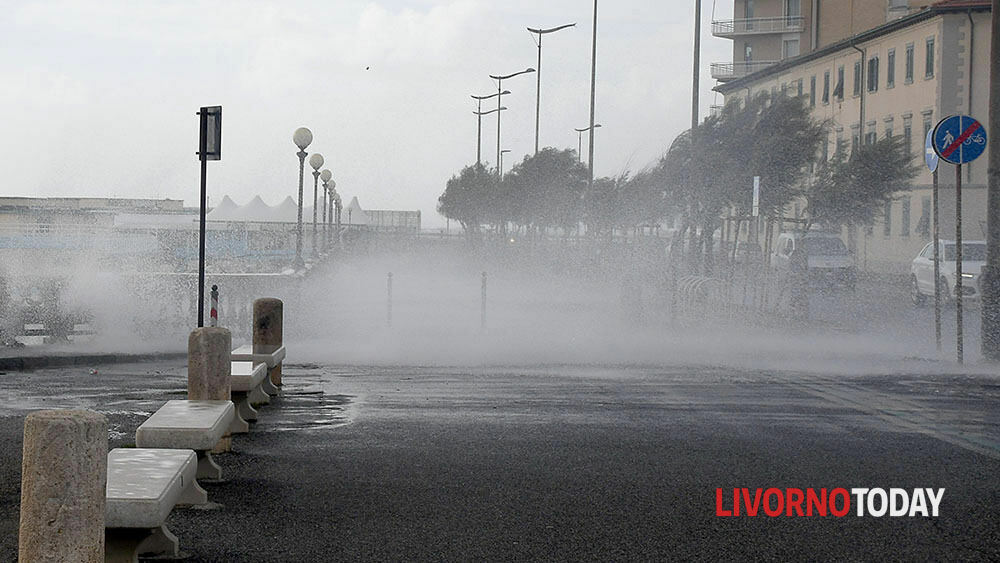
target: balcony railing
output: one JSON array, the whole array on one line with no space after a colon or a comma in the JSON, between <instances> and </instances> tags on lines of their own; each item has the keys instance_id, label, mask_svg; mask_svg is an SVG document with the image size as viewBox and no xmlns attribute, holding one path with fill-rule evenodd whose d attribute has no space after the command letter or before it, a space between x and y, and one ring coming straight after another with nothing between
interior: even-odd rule
<instances>
[{"instance_id":1,"label":"balcony railing","mask_svg":"<svg viewBox=\"0 0 1000 563\"><path fill-rule=\"evenodd\" d=\"M801 32L805 29L805 16L785 16L781 17L768 17L712 21L712 32L714 36L730 38L743 35Z\"/></svg>"},{"instance_id":2,"label":"balcony railing","mask_svg":"<svg viewBox=\"0 0 1000 563\"><path fill-rule=\"evenodd\" d=\"M720 81L725 81L737 79L777 64L780 61L753 61L749 62L725 63L711 63L711 77Z\"/></svg>"}]
</instances>

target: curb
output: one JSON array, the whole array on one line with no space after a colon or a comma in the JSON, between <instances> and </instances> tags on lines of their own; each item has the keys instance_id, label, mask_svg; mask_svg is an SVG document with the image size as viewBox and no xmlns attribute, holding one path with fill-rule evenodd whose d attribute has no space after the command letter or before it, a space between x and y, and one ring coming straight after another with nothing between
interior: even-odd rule
<instances>
[{"instance_id":1,"label":"curb","mask_svg":"<svg viewBox=\"0 0 1000 563\"><path fill-rule=\"evenodd\" d=\"M187 358L187 352L164 352L160 353L134 354L99 353L91 354L76 354L41 356L26 356L0 357L0 370L17 371L31 371L44 368L86 365L160 361Z\"/></svg>"}]
</instances>

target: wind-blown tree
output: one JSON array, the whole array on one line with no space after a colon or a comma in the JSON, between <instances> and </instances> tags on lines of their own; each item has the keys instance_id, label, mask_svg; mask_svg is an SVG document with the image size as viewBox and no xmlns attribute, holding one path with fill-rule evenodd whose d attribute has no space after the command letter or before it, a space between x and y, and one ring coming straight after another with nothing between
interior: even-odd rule
<instances>
[{"instance_id":1,"label":"wind-blown tree","mask_svg":"<svg viewBox=\"0 0 1000 563\"><path fill-rule=\"evenodd\" d=\"M447 181L445 192L439 197L437 209L439 213L448 218L459 222L470 239L478 239L482 226L494 212L490 205L491 198L496 197L499 182L496 174L480 164L464 167L460 173Z\"/></svg>"},{"instance_id":2,"label":"wind-blown tree","mask_svg":"<svg viewBox=\"0 0 1000 563\"><path fill-rule=\"evenodd\" d=\"M568 231L576 227L581 216L581 201L587 185L588 169L577 160L575 151L546 147L534 155L527 156L506 175L503 182L502 197L510 207L511 220L536 231L549 227L556 227Z\"/></svg>"},{"instance_id":3,"label":"wind-blown tree","mask_svg":"<svg viewBox=\"0 0 1000 563\"><path fill-rule=\"evenodd\" d=\"M811 222L834 228L870 226L882 215L886 203L892 201L897 193L910 190L910 181L919 173L919 165L914 164L912 156L907 153L902 137L885 137L876 142L860 145L848 155L846 142L840 142L830 161L822 164L818 171L816 180L807 192L807 210Z\"/></svg>"}]
</instances>

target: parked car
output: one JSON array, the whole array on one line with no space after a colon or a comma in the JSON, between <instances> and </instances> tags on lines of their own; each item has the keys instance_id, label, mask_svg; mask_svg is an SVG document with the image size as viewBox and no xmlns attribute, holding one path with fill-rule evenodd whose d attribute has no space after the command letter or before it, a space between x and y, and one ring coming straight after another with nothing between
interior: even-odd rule
<instances>
[{"instance_id":1,"label":"parked car","mask_svg":"<svg viewBox=\"0 0 1000 563\"><path fill-rule=\"evenodd\" d=\"M914 259L911 264L910 292L913 303L918 306L923 305L929 297L934 296L934 272L933 268L934 248L933 243L928 243ZM980 294L979 283L980 273L986 259L986 242L981 241L962 241L962 278L963 285L962 294L964 298L978 298ZM948 299L955 299L957 290L956 271L957 260L956 252L957 246L954 240L940 240L939 245L941 294Z\"/></svg>"},{"instance_id":2,"label":"parked car","mask_svg":"<svg viewBox=\"0 0 1000 563\"><path fill-rule=\"evenodd\" d=\"M791 271L791 257L794 252L802 251L806 252L808 273L811 282L833 287L840 287L853 291L855 287L857 278L856 266L846 246L836 233L816 231L803 232L792 232L780 234L774 244L772 256L772 264L778 275L788 275Z\"/></svg>"}]
</instances>

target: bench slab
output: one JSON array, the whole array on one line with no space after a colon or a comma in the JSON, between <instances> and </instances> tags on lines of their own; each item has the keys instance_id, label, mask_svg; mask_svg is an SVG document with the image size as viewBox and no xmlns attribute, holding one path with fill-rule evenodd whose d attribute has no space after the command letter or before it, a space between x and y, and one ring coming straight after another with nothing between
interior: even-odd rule
<instances>
[{"instance_id":1,"label":"bench slab","mask_svg":"<svg viewBox=\"0 0 1000 563\"><path fill-rule=\"evenodd\" d=\"M286 353L285 347L281 346L272 353L254 353L252 345L248 344L240 347L231 352L231 361L250 361L256 363L265 363L270 368L277 366L285 359Z\"/></svg>"},{"instance_id":2,"label":"bench slab","mask_svg":"<svg viewBox=\"0 0 1000 563\"><path fill-rule=\"evenodd\" d=\"M136 446L142 448L192 449L196 451L198 458L197 479L222 479L221 469L211 457L211 451L227 433L231 431L236 422L236 412L232 402L224 400L171 400L166 403L139 427L136 432Z\"/></svg>"}]
</instances>

